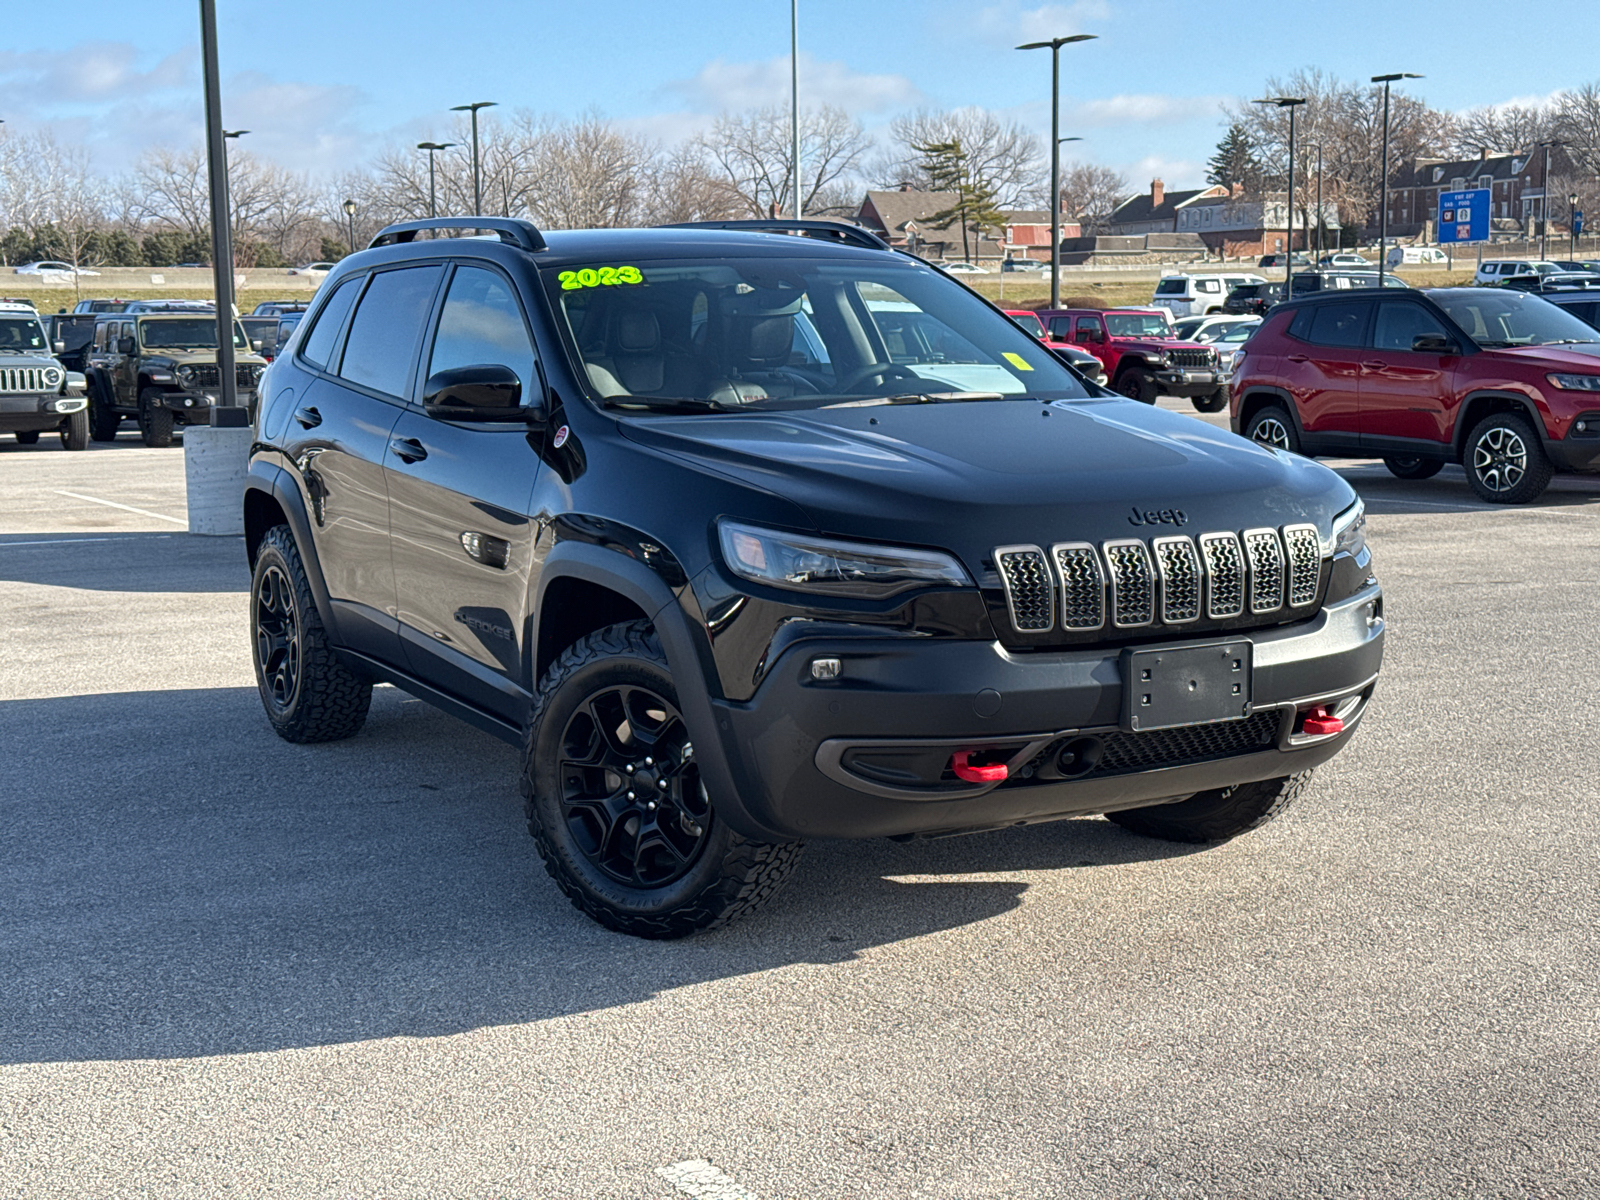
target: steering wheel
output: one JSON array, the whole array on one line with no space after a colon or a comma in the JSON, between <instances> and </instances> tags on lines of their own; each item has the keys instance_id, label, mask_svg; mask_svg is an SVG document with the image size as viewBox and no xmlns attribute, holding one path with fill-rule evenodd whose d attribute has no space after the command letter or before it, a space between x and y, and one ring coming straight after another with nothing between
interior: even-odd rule
<instances>
[{"instance_id":1,"label":"steering wheel","mask_svg":"<svg viewBox=\"0 0 1600 1200\"><path fill-rule=\"evenodd\" d=\"M881 376L886 381L891 378L899 378L922 379L908 365L897 363L886 363L882 364L870 364L854 371L835 385L840 393L849 393L854 391L858 385L868 379Z\"/></svg>"}]
</instances>

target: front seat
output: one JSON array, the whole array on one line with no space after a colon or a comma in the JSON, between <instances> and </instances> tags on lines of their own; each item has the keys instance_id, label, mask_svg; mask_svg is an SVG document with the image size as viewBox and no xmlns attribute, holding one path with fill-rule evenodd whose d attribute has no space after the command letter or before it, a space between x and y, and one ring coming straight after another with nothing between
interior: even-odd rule
<instances>
[{"instance_id":1,"label":"front seat","mask_svg":"<svg viewBox=\"0 0 1600 1200\"><path fill-rule=\"evenodd\" d=\"M602 396L660 394L664 382L665 366L659 323L655 314L647 310L623 310L613 316L609 348L612 353L587 360L587 365L591 380Z\"/></svg>"},{"instance_id":2,"label":"front seat","mask_svg":"<svg viewBox=\"0 0 1600 1200\"><path fill-rule=\"evenodd\" d=\"M794 317L791 313L751 315L729 315L725 328L724 348L729 375L710 390L710 398L726 404L738 404L774 398L780 399L816 391L784 368L790 359L794 340Z\"/></svg>"}]
</instances>

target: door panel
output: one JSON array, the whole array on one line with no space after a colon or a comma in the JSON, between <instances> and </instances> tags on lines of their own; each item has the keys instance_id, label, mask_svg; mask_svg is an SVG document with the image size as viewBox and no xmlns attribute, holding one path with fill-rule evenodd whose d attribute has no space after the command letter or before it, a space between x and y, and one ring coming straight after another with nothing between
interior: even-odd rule
<instances>
[{"instance_id":1,"label":"door panel","mask_svg":"<svg viewBox=\"0 0 1600 1200\"><path fill-rule=\"evenodd\" d=\"M1417 352L1410 348L1416 336L1449 337L1442 324L1419 304L1407 301L1379 302L1371 340L1372 347L1362 355L1360 395L1360 427L1363 438L1406 438L1448 443L1450 436L1449 402L1458 355Z\"/></svg>"},{"instance_id":2,"label":"door panel","mask_svg":"<svg viewBox=\"0 0 1600 1200\"><path fill-rule=\"evenodd\" d=\"M1304 311L1305 319L1297 318L1290 331L1297 344L1288 344L1279 358L1279 371L1297 406L1303 431L1314 438L1320 435L1348 435L1352 444L1358 435L1360 364L1365 353L1364 343L1370 305L1361 301L1321 305Z\"/></svg>"}]
</instances>

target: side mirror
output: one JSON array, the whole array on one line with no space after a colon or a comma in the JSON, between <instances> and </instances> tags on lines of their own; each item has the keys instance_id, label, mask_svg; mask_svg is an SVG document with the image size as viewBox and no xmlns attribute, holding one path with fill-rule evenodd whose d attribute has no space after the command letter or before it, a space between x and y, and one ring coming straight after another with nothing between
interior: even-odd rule
<instances>
[{"instance_id":1,"label":"side mirror","mask_svg":"<svg viewBox=\"0 0 1600 1200\"><path fill-rule=\"evenodd\" d=\"M56 355L60 355L66 352L66 343L62 340L54 340L52 343L52 352Z\"/></svg>"},{"instance_id":2,"label":"side mirror","mask_svg":"<svg viewBox=\"0 0 1600 1200\"><path fill-rule=\"evenodd\" d=\"M251 349L258 353L262 351L264 343L261 339L252 339L250 342Z\"/></svg>"},{"instance_id":3,"label":"side mirror","mask_svg":"<svg viewBox=\"0 0 1600 1200\"><path fill-rule=\"evenodd\" d=\"M1449 338L1435 335L1420 335L1414 337L1411 349L1415 352L1442 354L1453 354L1457 352L1456 347Z\"/></svg>"},{"instance_id":4,"label":"side mirror","mask_svg":"<svg viewBox=\"0 0 1600 1200\"><path fill-rule=\"evenodd\" d=\"M521 382L516 373L506 366L484 364L451 369L436 373L427 380L424 390L424 407L429 416L444 420L489 423L497 422L542 425L547 417L542 407L521 408Z\"/></svg>"},{"instance_id":5,"label":"side mirror","mask_svg":"<svg viewBox=\"0 0 1600 1200\"><path fill-rule=\"evenodd\" d=\"M133 355L136 351L136 346L135 339L131 336L123 336L118 339L117 344L117 353L121 355Z\"/></svg>"}]
</instances>

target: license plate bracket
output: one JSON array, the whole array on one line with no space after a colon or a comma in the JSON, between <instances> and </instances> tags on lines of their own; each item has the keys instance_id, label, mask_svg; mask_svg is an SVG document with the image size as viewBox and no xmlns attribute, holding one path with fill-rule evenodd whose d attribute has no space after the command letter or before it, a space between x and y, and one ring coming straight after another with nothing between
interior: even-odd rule
<instances>
[{"instance_id":1,"label":"license plate bracket","mask_svg":"<svg viewBox=\"0 0 1600 1200\"><path fill-rule=\"evenodd\" d=\"M1121 663L1124 688L1123 728L1137 732L1242 719L1252 714L1253 644L1246 638L1195 646L1123 650Z\"/></svg>"}]
</instances>

